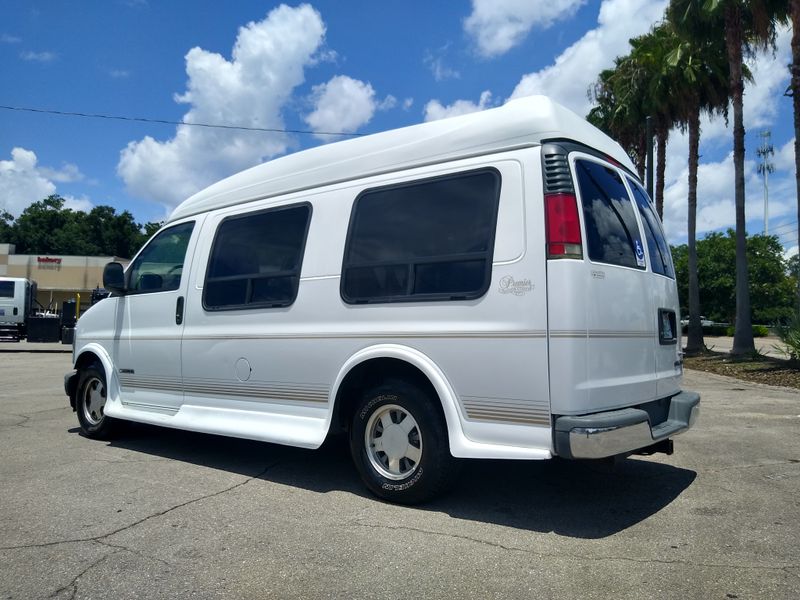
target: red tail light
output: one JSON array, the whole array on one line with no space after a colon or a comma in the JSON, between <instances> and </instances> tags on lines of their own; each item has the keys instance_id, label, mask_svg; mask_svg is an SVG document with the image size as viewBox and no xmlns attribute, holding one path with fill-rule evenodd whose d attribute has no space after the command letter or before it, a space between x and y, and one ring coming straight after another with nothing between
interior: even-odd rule
<instances>
[{"instance_id":1,"label":"red tail light","mask_svg":"<svg viewBox=\"0 0 800 600\"><path fill-rule=\"evenodd\" d=\"M572 194L563 193L545 194L547 242L548 257L582 258L582 252L580 226L576 197Z\"/></svg>"}]
</instances>

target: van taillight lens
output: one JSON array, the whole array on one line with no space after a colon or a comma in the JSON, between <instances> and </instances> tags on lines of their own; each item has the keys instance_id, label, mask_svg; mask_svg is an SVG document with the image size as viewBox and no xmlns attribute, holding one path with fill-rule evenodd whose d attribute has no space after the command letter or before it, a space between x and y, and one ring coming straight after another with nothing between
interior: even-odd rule
<instances>
[{"instance_id":1,"label":"van taillight lens","mask_svg":"<svg viewBox=\"0 0 800 600\"><path fill-rule=\"evenodd\" d=\"M574 194L561 193L545 194L547 239L547 245L548 257L582 258L582 252L580 226L576 198Z\"/></svg>"}]
</instances>

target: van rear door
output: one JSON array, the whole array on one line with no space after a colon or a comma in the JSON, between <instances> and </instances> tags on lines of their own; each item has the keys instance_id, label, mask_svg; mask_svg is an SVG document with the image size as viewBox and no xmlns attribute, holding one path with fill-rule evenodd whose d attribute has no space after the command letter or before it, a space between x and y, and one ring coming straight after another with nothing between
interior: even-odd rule
<instances>
[{"instance_id":1,"label":"van rear door","mask_svg":"<svg viewBox=\"0 0 800 600\"><path fill-rule=\"evenodd\" d=\"M678 309L674 279L652 271L653 254L663 258L665 250L656 241L664 237L657 220L652 221L646 194L641 208L631 197L635 182L623 170L588 152L584 153L558 144L547 144L544 149L546 196L556 186L576 203L576 217L580 225L579 239L572 240L571 251L559 256L550 253L548 263L548 322L550 353L551 405L553 414L580 415L645 403L670 394L678 383L675 368L677 349L675 326ZM669 343L661 345L659 335L661 330L670 335ZM556 178L550 166L558 162L562 165ZM671 259L661 258L661 267L666 260L672 273Z\"/></svg>"}]
</instances>

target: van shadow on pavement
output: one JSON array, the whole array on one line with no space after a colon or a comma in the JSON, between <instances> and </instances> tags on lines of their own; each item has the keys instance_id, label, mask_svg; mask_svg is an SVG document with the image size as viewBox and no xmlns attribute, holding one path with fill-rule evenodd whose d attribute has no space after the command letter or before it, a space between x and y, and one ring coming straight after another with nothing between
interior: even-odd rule
<instances>
[{"instance_id":1,"label":"van shadow on pavement","mask_svg":"<svg viewBox=\"0 0 800 600\"><path fill-rule=\"evenodd\" d=\"M455 518L541 532L552 532L569 537L595 539L613 535L644 520L662 510L691 485L696 477L696 472L640 457L621 461L612 469L593 463L561 460L531 461L465 460L459 483L452 492L417 509L444 512ZM372 497L363 486L350 459L347 441L342 436L329 439L320 450L315 451L126 422L120 436L110 442L111 446L252 477L262 473L267 465L275 463L260 479L321 493L339 491L365 497Z\"/></svg>"}]
</instances>

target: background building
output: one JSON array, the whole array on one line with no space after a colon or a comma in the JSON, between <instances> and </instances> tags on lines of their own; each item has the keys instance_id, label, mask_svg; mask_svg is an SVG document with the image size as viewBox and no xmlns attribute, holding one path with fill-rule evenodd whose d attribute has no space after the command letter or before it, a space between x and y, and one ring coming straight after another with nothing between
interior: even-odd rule
<instances>
[{"instance_id":1,"label":"background building","mask_svg":"<svg viewBox=\"0 0 800 600\"><path fill-rule=\"evenodd\" d=\"M130 260L109 256L104 257L45 255L16 255L14 244L0 244L0 276L28 278L38 284L37 300L42 307L57 311L61 309L62 302L75 299L80 294L82 308L89 307L91 291L97 287L102 287L103 269L108 262L115 261L127 265Z\"/></svg>"}]
</instances>

